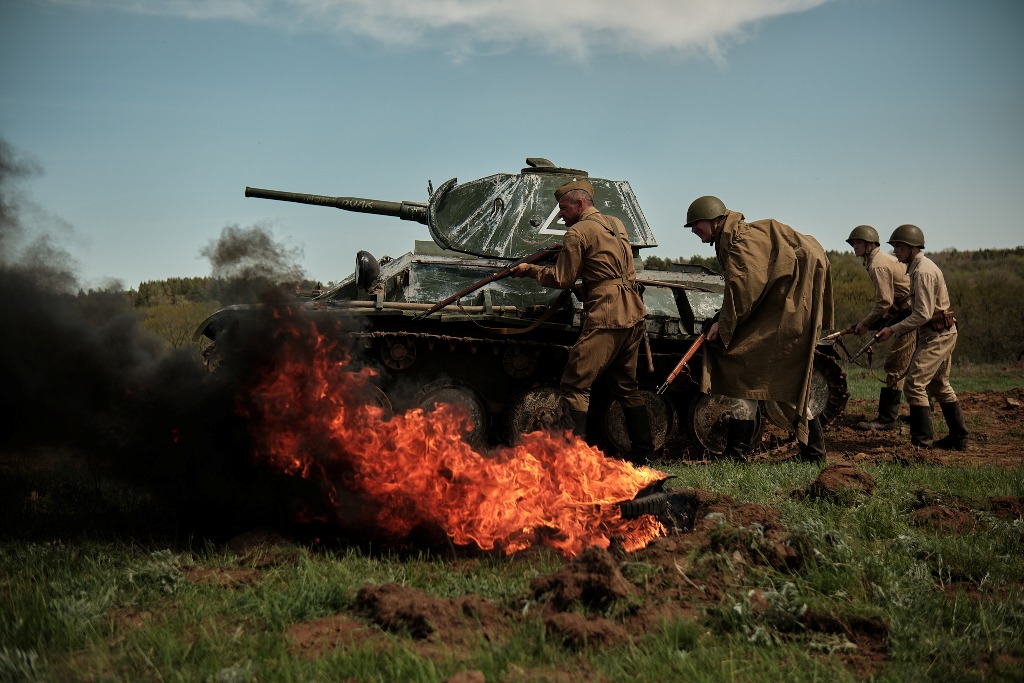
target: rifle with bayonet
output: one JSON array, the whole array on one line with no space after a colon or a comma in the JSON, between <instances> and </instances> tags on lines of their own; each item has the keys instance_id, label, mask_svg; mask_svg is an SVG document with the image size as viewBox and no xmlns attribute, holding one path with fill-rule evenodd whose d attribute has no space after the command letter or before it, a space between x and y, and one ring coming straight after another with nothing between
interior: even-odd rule
<instances>
[{"instance_id":1,"label":"rifle with bayonet","mask_svg":"<svg viewBox=\"0 0 1024 683\"><path fill-rule=\"evenodd\" d=\"M890 327L895 324L905 319L911 315L912 308L903 309L888 317L882 320L878 328L880 330L886 327ZM869 350L873 345L880 340L877 331L858 351L849 358L849 362L855 362L857 358Z\"/></svg>"},{"instance_id":2,"label":"rifle with bayonet","mask_svg":"<svg viewBox=\"0 0 1024 683\"><path fill-rule=\"evenodd\" d=\"M513 268L521 264L535 264L558 254L562 249L564 245L552 245L527 256L501 270L491 274L448 297L434 304L427 310L412 319L418 320L429 316L439 310L465 296L493 282L510 276Z\"/></svg>"}]
</instances>

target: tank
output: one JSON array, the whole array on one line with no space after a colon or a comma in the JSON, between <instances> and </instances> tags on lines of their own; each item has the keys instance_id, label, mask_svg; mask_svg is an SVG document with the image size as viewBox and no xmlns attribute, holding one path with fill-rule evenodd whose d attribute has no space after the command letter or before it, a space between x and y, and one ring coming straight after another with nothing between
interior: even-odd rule
<instances>
[{"instance_id":1,"label":"tank","mask_svg":"<svg viewBox=\"0 0 1024 683\"><path fill-rule=\"evenodd\" d=\"M649 315L645 321L647 336L638 364L638 379L651 418L655 447L671 457L724 450L728 414L721 402L700 393L694 378L700 371L700 352L688 363L693 373L683 373L661 393L657 390L723 303L723 276L702 267L678 264L670 271L643 270L640 251L658 244L628 181L594 178L584 170L560 167L542 158L529 158L520 173L501 173L459 184L454 177L434 189L429 181L427 202L393 201L296 193L246 187L246 197L311 204L420 222L431 240L417 240L404 255L375 257L362 249L353 254L355 267L339 283L302 302L311 315L348 317L347 340L376 371L375 399L385 410L432 409L438 402L461 406L470 417L473 428L466 438L475 448L514 443L518 435L551 424L558 413L558 383L570 349L581 331L582 305L575 295L545 288L529 278L495 278L474 288L509 266L563 240L566 228L559 217L554 190L571 179L586 178L594 187L596 208L621 220L628 234ZM846 378L832 345L823 340L816 355L811 410L826 423L843 412L848 396ZM599 382L593 389L587 438L612 455L628 452L629 442L621 409ZM212 314L195 332L216 342L217 334L251 307L232 306ZM766 404L758 418L759 430L769 419L781 425L781 412ZM443 307L437 304L464 291L468 292Z\"/></svg>"}]
</instances>

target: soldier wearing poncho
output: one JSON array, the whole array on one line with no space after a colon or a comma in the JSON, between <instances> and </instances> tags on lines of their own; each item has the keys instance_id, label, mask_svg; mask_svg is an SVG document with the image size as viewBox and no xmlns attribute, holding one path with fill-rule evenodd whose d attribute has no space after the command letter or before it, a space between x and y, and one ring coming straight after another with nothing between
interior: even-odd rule
<instances>
[{"instance_id":1,"label":"soldier wearing poncho","mask_svg":"<svg viewBox=\"0 0 1024 683\"><path fill-rule=\"evenodd\" d=\"M582 293L585 318L580 336L572 348L560 382L560 392L574 423L574 430L582 439L585 435L591 388L600 375L606 375L613 396L622 407L631 446L630 459L637 464L645 464L653 455L653 441L647 407L640 393L636 375L638 353L644 333L644 322L647 312L636 276L632 252L624 227L619 219L601 214L593 205L593 188L591 183L581 179L564 184L555 191L561 216L567 227L563 248L553 266L517 265L510 273L515 277L533 277L544 287L571 289L578 280L582 280Z\"/></svg>"},{"instance_id":2,"label":"soldier wearing poncho","mask_svg":"<svg viewBox=\"0 0 1024 683\"><path fill-rule=\"evenodd\" d=\"M728 210L718 197L704 196L694 201L688 209L686 226L705 243L713 243L726 280L723 304L715 323L705 333L707 342L701 390L731 398L731 411L725 456L743 460L753 438L758 400L773 400L778 404L798 437L801 459L824 462L826 454L820 421L810 414L809 403L815 348L822 329L834 326L833 302L830 263L818 241L772 219L747 223L742 214Z\"/></svg>"}]
</instances>

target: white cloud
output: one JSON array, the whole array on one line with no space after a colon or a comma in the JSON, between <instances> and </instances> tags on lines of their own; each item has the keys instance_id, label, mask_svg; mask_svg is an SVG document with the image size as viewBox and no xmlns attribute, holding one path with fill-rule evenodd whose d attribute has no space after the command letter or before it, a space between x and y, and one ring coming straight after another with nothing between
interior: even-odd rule
<instances>
[{"instance_id":1,"label":"white cloud","mask_svg":"<svg viewBox=\"0 0 1024 683\"><path fill-rule=\"evenodd\" d=\"M342 35L368 37L390 46L440 48L457 55L508 49L520 45L546 52L568 54L580 60L593 53L702 53L717 60L730 42L741 39L745 30L763 19L814 9L828 0L605 0L363 0L96 0L53 0L61 4L118 10L135 13L182 17L194 20L230 20L281 27L291 31L327 31Z\"/></svg>"}]
</instances>

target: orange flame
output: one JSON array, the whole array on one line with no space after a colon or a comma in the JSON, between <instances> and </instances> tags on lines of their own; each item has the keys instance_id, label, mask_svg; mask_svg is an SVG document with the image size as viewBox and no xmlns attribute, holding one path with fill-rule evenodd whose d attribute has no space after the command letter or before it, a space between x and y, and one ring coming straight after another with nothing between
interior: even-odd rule
<instances>
[{"instance_id":1,"label":"orange flame","mask_svg":"<svg viewBox=\"0 0 1024 683\"><path fill-rule=\"evenodd\" d=\"M541 543L573 556L589 545L607 547L613 535L621 538L627 551L641 548L666 530L653 516L624 521L613 503L631 499L644 487L666 476L661 472L610 458L566 432L536 432L523 436L516 445L479 454L461 438L470 426L468 418L445 404L428 413L418 408L385 420L382 409L359 398L374 373L370 370L351 371L347 357L310 322L313 335L309 338L289 330L279 363L259 378L245 408L254 428L257 457L281 472L314 480L325 492L339 520L344 520L354 498L362 511L372 510L373 524L385 534L401 539L420 524L441 527L458 546L474 544L483 550L499 549L509 554Z\"/></svg>"}]
</instances>

